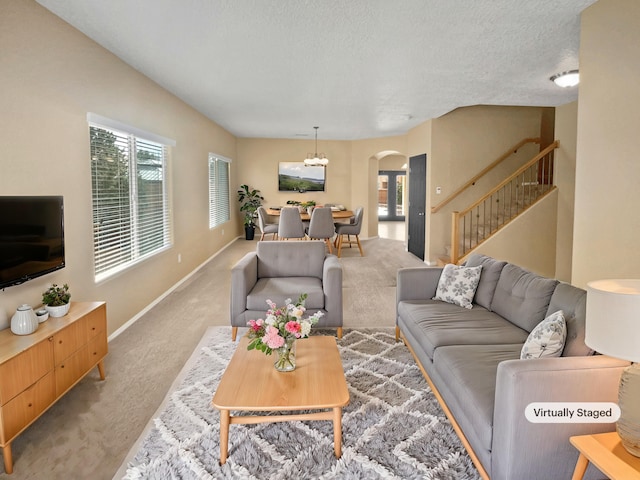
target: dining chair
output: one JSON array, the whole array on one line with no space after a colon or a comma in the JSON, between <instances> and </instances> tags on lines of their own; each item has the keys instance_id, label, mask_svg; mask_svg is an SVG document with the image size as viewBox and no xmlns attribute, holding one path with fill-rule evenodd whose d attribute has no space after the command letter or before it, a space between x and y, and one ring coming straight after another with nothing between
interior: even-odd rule
<instances>
[{"instance_id":1,"label":"dining chair","mask_svg":"<svg viewBox=\"0 0 640 480\"><path fill-rule=\"evenodd\" d=\"M355 236L355 242L358 246L361 256L364 256L363 248L360 242L359 237L363 221L363 207L359 207L354 211L354 216L350 223L336 224L335 231L337 236L335 241L335 245L337 249L337 256L340 257L343 244L347 243L351 249L351 246L354 242L351 238L351 234ZM345 235L347 239L345 243L344 239Z\"/></svg>"},{"instance_id":2,"label":"dining chair","mask_svg":"<svg viewBox=\"0 0 640 480\"><path fill-rule=\"evenodd\" d=\"M291 238L296 238L300 239L305 237L305 229L298 208L286 207L281 210L280 214L280 218L278 226L278 239L283 240Z\"/></svg>"},{"instance_id":3,"label":"dining chair","mask_svg":"<svg viewBox=\"0 0 640 480\"><path fill-rule=\"evenodd\" d=\"M309 226L306 230L307 236L312 240L316 239L325 241L329 250L329 253L333 253L331 240L335 234L335 230L331 207L324 207L322 208L315 208L312 212Z\"/></svg>"},{"instance_id":4,"label":"dining chair","mask_svg":"<svg viewBox=\"0 0 640 480\"><path fill-rule=\"evenodd\" d=\"M273 240L277 239L279 226L278 227L278 223L269 223L269 216L266 210L263 206L259 206L257 210L259 227L262 233L260 240L263 241L266 234L271 234Z\"/></svg>"}]
</instances>

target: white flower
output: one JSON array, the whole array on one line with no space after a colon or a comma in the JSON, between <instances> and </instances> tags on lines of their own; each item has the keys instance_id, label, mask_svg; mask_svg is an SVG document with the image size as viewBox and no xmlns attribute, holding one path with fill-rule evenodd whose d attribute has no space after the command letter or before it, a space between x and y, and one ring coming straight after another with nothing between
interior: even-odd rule
<instances>
[{"instance_id":1,"label":"white flower","mask_svg":"<svg viewBox=\"0 0 640 480\"><path fill-rule=\"evenodd\" d=\"M272 326L276 324L277 320L276 316L275 316L271 314L266 316L265 323L268 325L272 325Z\"/></svg>"},{"instance_id":2,"label":"white flower","mask_svg":"<svg viewBox=\"0 0 640 480\"><path fill-rule=\"evenodd\" d=\"M311 330L311 323L307 321L303 321L300 323L301 327L301 336L304 338L308 336Z\"/></svg>"}]
</instances>

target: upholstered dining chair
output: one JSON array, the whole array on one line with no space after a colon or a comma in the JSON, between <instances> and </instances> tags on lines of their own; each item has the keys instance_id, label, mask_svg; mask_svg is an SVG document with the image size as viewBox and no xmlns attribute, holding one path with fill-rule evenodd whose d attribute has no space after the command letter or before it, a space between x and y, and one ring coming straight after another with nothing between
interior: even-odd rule
<instances>
[{"instance_id":1,"label":"upholstered dining chair","mask_svg":"<svg viewBox=\"0 0 640 480\"><path fill-rule=\"evenodd\" d=\"M337 256L340 257L343 244L346 243L351 247L353 243L356 243L359 249L361 256L365 256L363 250L359 237L363 221L363 207L357 207L354 213L354 216L350 223L336 224L335 228L336 236L335 245L337 249ZM351 235L355 236L355 242L351 239ZM343 238L347 238L346 242Z\"/></svg>"},{"instance_id":2,"label":"upholstered dining chair","mask_svg":"<svg viewBox=\"0 0 640 480\"><path fill-rule=\"evenodd\" d=\"M313 209L310 219L310 223L306 231L308 237L313 240L316 239L325 241L329 250L329 253L333 253L332 246L332 239L335 233L334 223L331 208L329 207L324 207L322 208L317 208Z\"/></svg>"},{"instance_id":3,"label":"upholstered dining chair","mask_svg":"<svg viewBox=\"0 0 640 480\"><path fill-rule=\"evenodd\" d=\"M303 224L299 210L297 208L289 207L281 209L278 232L278 239L283 240L291 238L296 238L300 239L305 237L305 228Z\"/></svg>"},{"instance_id":4,"label":"upholstered dining chair","mask_svg":"<svg viewBox=\"0 0 640 480\"><path fill-rule=\"evenodd\" d=\"M278 223L269 223L269 217L266 210L263 206L259 206L257 210L259 227L262 233L260 240L263 241L266 234L272 234L272 239L276 239L278 234Z\"/></svg>"}]
</instances>

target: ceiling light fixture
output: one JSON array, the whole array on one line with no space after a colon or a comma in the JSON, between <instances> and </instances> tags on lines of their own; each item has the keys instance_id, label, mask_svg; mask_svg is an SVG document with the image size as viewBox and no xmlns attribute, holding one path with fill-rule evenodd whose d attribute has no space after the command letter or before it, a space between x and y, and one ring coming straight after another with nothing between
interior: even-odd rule
<instances>
[{"instance_id":1,"label":"ceiling light fixture","mask_svg":"<svg viewBox=\"0 0 640 480\"><path fill-rule=\"evenodd\" d=\"M549 78L557 85L564 88L576 86L579 82L579 70L570 70L555 75Z\"/></svg>"},{"instance_id":2,"label":"ceiling light fixture","mask_svg":"<svg viewBox=\"0 0 640 480\"><path fill-rule=\"evenodd\" d=\"M317 140L318 126L314 126L315 132L315 153L313 154L309 153L303 163L307 166L326 166L329 161L323 153L317 154Z\"/></svg>"}]
</instances>

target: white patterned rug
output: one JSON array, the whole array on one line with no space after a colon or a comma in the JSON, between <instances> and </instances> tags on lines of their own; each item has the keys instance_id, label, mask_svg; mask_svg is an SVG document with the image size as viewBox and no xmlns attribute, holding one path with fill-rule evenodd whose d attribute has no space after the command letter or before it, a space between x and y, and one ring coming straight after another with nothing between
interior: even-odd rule
<instances>
[{"instance_id":1,"label":"white patterned rug","mask_svg":"<svg viewBox=\"0 0 640 480\"><path fill-rule=\"evenodd\" d=\"M229 457L225 465L219 466L219 414L210 402L227 364L237 345L230 341L230 327L210 327L205 335L114 479L224 479L229 478L282 479L478 479L479 475L454 432L406 347L401 343L396 343L393 329L346 330L338 344L350 393L350 404L343 409L343 454L339 460L333 455L333 430L331 421L292 422L252 425L230 425Z\"/></svg>"}]
</instances>

